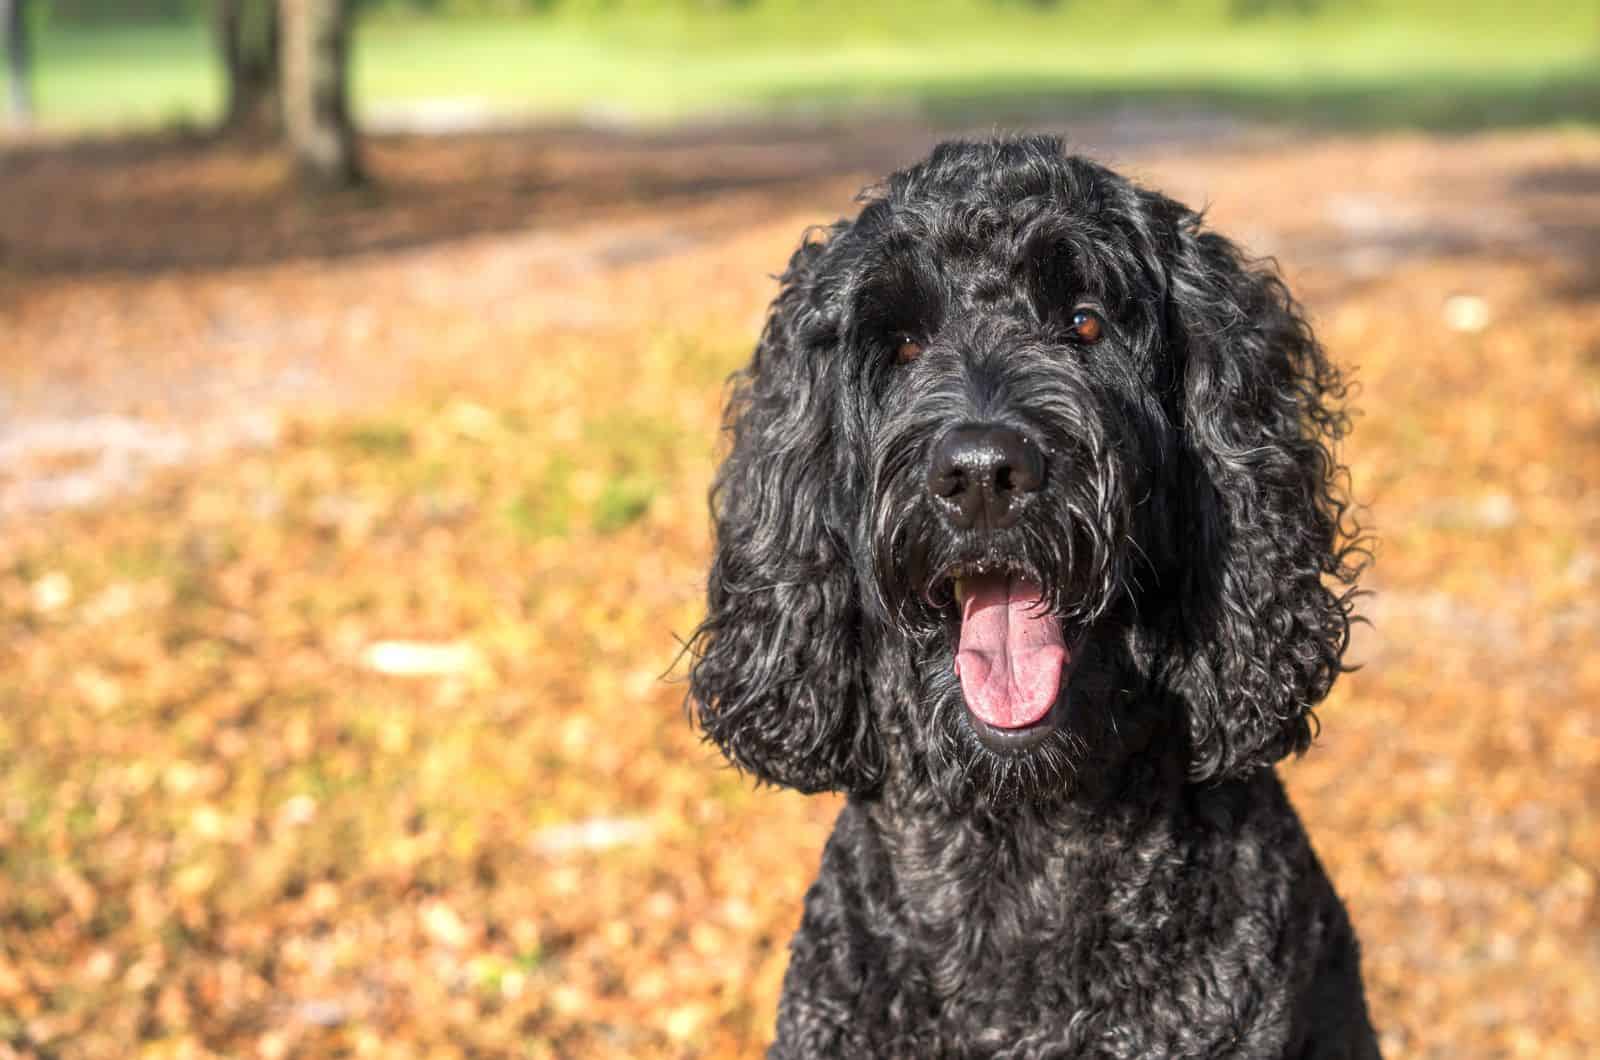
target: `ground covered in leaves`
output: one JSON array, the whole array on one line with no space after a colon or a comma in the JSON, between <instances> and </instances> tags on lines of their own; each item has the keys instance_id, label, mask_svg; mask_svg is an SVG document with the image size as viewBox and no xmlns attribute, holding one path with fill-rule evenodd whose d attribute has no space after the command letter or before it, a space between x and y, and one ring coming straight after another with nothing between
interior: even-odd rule
<instances>
[{"instance_id":1,"label":"ground covered in leaves","mask_svg":"<svg viewBox=\"0 0 1600 1060\"><path fill-rule=\"evenodd\" d=\"M615 136L555 132L373 145L377 191L307 205L287 193L276 161L246 150L167 142L17 149L0 159L0 1056L751 1056L769 1035L788 937L837 802L750 789L688 731L671 672L700 608L722 378L746 356L779 268L804 225L840 215L863 180L923 148L925 129L886 127ZM1325 706L1320 744L1283 772L1362 933L1373 1009L1392 1057L1581 1057L1600 1035L1600 373L1600 134L1575 131L1457 138L1324 139L1211 127L1189 137L1155 123L1133 140L1107 125L1084 136L1128 169L1194 203L1259 252L1278 255L1334 356L1355 371L1361 412L1346 453L1379 548L1353 673Z\"/></svg>"}]
</instances>

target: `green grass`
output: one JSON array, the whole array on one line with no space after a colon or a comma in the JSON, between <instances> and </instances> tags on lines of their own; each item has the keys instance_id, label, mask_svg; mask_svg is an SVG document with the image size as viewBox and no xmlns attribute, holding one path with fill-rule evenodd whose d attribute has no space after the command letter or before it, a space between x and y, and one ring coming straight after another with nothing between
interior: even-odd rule
<instances>
[{"instance_id":1,"label":"green grass","mask_svg":"<svg viewBox=\"0 0 1600 1060\"><path fill-rule=\"evenodd\" d=\"M525 116L607 116L649 121L709 112L838 109L876 102L940 109L1030 107L1132 98L1155 103L1189 103L1362 125L1466 126L1600 117L1600 0L1530 0L1515 6L1484 0L1327 0L1317 13L1236 18L1225 0L1130 0L1120 3L1063 2L1053 7L976 0L848 5L836 0L761 0L743 9L682 4L663 11L564 12L515 18L444 19L395 15L367 17L357 28L355 75L357 106L369 116L410 101L447 100ZM212 120L220 106L221 88L204 25L88 29L57 23L40 40L38 95L45 123L61 128Z\"/></svg>"}]
</instances>

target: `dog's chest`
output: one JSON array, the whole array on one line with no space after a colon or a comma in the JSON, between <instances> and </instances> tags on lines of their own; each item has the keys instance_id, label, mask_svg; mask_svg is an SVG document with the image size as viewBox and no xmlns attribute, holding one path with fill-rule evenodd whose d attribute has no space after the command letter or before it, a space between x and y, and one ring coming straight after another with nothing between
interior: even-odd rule
<instances>
[{"instance_id":1,"label":"dog's chest","mask_svg":"<svg viewBox=\"0 0 1600 1060\"><path fill-rule=\"evenodd\" d=\"M966 901L952 902L938 918L914 917L901 943L902 972L883 970L920 996L910 1008L929 1012L941 1039L977 1043L979 1053L1025 1056L1124 1055L1191 1055L1199 1042L1229 1036L1233 1013L1206 1011L1203 999L1220 993L1226 956L1214 954L1198 961L1184 951L1185 922L1176 908L1150 908L1153 892L1139 893L1117 881L1087 876L1070 881L1043 876L1019 892L997 874L990 886L975 889ZM1157 1018L1162 1009L1186 1014L1179 1021Z\"/></svg>"},{"instance_id":2,"label":"dog's chest","mask_svg":"<svg viewBox=\"0 0 1600 1060\"><path fill-rule=\"evenodd\" d=\"M883 916L860 941L859 965L889 1003L878 1010L903 1015L882 1025L881 1055L959 1055L1033 1057L1270 1054L1286 1033L1287 988L1268 974L1276 929L1269 919L1244 916L1228 892L1164 834L1140 843L1110 837L1008 836L937 829L925 836L912 828L887 839L870 889L881 893Z\"/></svg>"}]
</instances>

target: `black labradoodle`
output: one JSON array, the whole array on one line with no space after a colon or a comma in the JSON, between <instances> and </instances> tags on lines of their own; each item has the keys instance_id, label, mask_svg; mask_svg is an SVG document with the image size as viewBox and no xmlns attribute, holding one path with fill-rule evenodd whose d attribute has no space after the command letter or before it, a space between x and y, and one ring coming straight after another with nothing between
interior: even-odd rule
<instances>
[{"instance_id":1,"label":"black labradoodle","mask_svg":"<svg viewBox=\"0 0 1600 1060\"><path fill-rule=\"evenodd\" d=\"M732 446L713 492L717 545L690 681L697 724L742 769L776 785L848 793L793 944L771 1055L778 1058L1093 1057L1376 1057L1352 927L1272 767L1312 741L1313 710L1341 671L1360 554L1342 525L1346 507L1333 446L1345 431L1344 388L1281 280L1184 207L1040 136L947 144L866 194L859 215L803 242L790 261L761 340L729 401Z\"/></svg>"}]
</instances>

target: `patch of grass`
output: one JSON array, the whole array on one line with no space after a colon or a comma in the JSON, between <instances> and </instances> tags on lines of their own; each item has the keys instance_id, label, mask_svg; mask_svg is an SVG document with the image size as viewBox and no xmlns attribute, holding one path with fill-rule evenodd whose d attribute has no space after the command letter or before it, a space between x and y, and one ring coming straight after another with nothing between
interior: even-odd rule
<instances>
[{"instance_id":1,"label":"patch of grass","mask_svg":"<svg viewBox=\"0 0 1600 1060\"><path fill-rule=\"evenodd\" d=\"M592 454L591 459L621 473L658 470L670 463L673 456L686 442L683 427L673 422L655 416L621 412L598 415L589 421L585 429L586 450Z\"/></svg>"},{"instance_id":2,"label":"patch of grass","mask_svg":"<svg viewBox=\"0 0 1600 1060\"><path fill-rule=\"evenodd\" d=\"M344 444L355 449L362 455L370 457L396 459L410 455L412 448L412 438L410 429L407 425L398 423L368 422L354 425L341 432L340 439Z\"/></svg>"},{"instance_id":3,"label":"patch of grass","mask_svg":"<svg viewBox=\"0 0 1600 1060\"><path fill-rule=\"evenodd\" d=\"M659 490L657 483L648 478L640 476L625 476L608 481L596 504L593 520L594 529L603 534L616 532L639 520L648 510Z\"/></svg>"},{"instance_id":4,"label":"patch of grass","mask_svg":"<svg viewBox=\"0 0 1600 1060\"><path fill-rule=\"evenodd\" d=\"M515 533L529 540L565 537L574 525L572 482L573 466L565 457L557 456L537 479L520 492L505 508L505 519Z\"/></svg>"},{"instance_id":5,"label":"patch of grass","mask_svg":"<svg viewBox=\"0 0 1600 1060\"><path fill-rule=\"evenodd\" d=\"M1124 99L1174 101L1360 124L1448 126L1600 118L1600 4L1534 0L1512 8L1485 0L1328 2L1311 11L1241 17L1231 0L1138 0L1109 4L997 4L940 0L864 5L770 0L736 9L687 4L643 12L617 7L495 19L390 14L365 18L355 33L355 94L368 118L409 100L450 100L466 109L553 117L596 112L652 120L710 111L817 110L886 101L944 111L956 107L1062 109ZM72 127L211 121L220 111L222 88L207 28L199 24L90 29L57 23L41 36L38 65L40 106L48 124Z\"/></svg>"},{"instance_id":6,"label":"patch of grass","mask_svg":"<svg viewBox=\"0 0 1600 1060\"><path fill-rule=\"evenodd\" d=\"M515 533L531 541L563 537L584 526L602 534L612 534L634 523L645 514L662 487L657 472L664 467L673 446L681 443L682 431L668 425L622 416L605 418L585 431L585 443L579 453L561 453L505 507L505 518ZM579 478L598 473L606 475L598 490L580 491Z\"/></svg>"},{"instance_id":7,"label":"patch of grass","mask_svg":"<svg viewBox=\"0 0 1600 1060\"><path fill-rule=\"evenodd\" d=\"M183 564L163 543L151 541L136 541L110 550L106 557L106 563L109 571L113 576L138 581L175 577L181 572Z\"/></svg>"}]
</instances>

